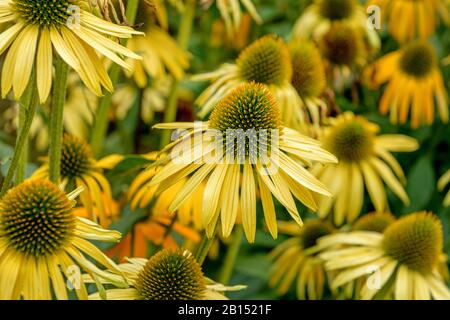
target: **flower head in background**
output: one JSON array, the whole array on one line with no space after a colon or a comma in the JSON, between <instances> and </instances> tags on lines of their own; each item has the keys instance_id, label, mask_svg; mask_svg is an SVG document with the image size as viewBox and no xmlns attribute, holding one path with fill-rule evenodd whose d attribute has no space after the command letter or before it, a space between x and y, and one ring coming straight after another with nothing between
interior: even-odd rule
<instances>
[{"instance_id":1,"label":"flower head in background","mask_svg":"<svg viewBox=\"0 0 450 320\"><path fill-rule=\"evenodd\" d=\"M327 107L325 102L321 97L326 87L326 77L324 64L317 48L312 42L305 40L295 39L288 43L291 58L293 74L291 82L300 97L302 104L301 108L297 107L291 110L288 109L282 110L286 115L282 117L287 125L291 124L293 128L301 128L304 124L311 123L318 126L321 120L327 112ZM312 120L303 120L299 123L294 123L288 119L298 120L310 117ZM293 113L298 113L300 115L292 117Z\"/></svg>"},{"instance_id":2,"label":"flower head in background","mask_svg":"<svg viewBox=\"0 0 450 320\"><path fill-rule=\"evenodd\" d=\"M433 35L441 19L445 24L450 24L450 7L447 0L397 0L393 1L389 0L368 0L367 7L376 6L380 8L381 16L382 20L388 23L388 31L399 43L404 43L417 38L424 40Z\"/></svg>"},{"instance_id":3,"label":"flower head in background","mask_svg":"<svg viewBox=\"0 0 450 320\"><path fill-rule=\"evenodd\" d=\"M266 35L255 41L242 51L237 59L235 64L224 64L218 70L208 73L197 75L192 78L195 80L207 80L213 82L198 98L195 103L201 107L199 114L202 118L208 115L219 101L226 96L234 89L242 84L253 82L266 85L274 96L279 105L282 119L290 128L294 124L302 123L306 120L310 120L310 117L305 117L306 107L292 83L293 69L289 49L287 45L282 38L274 35ZM316 110L309 113L317 113L320 111Z\"/></svg>"},{"instance_id":4,"label":"flower head in background","mask_svg":"<svg viewBox=\"0 0 450 320\"><path fill-rule=\"evenodd\" d=\"M129 59L126 61L132 68L124 71L128 77L132 77L140 88L147 88L149 75L153 79L161 79L168 76L168 74L172 75L175 79L179 80L183 78L185 70L189 67L190 56L188 52L182 50L169 33L166 9L161 1L153 1L144 0L139 1L137 14L135 23L142 26L145 35L131 38L127 43L127 48L141 56L143 60L133 60Z\"/></svg>"},{"instance_id":5,"label":"flower head in background","mask_svg":"<svg viewBox=\"0 0 450 320\"><path fill-rule=\"evenodd\" d=\"M318 42L319 49L325 61L327 76L332 83L335 90L341 91L346 87L350 86L359 76L368 59L368 52L365 47L362 34L361 29L342 22L334 22L331 27Z\"/></svg>"},{"instance_id":6,"label":"flower head in background","mask_svg":"<svg viewBox=\"0 0 450 320\"><path fill-rule=\"evenodd\" d=\"M85 85L97 95L102 95L102 86L109 91L113 91L113 86L100 58L98 52L126 69L130 67L120 56L141 59L135 54L110 38L129 38L133 35L139 33L128 27L120 26L104 20L90 13L88 1L82 0L41 1L35 0L0 0L0 23L10 23L9 27L0 34L0 54L7 52L3 65L1 84L3 98L13 89L16 100L21 97L30 79L34 67L36 69L37 85L40 103L46 102L52 85L54 52L78 73Z\"/></svg>"},{"instance_id":7,"label":"flower head in background","mask_svg":"<svg viewBox=\"0 0 450 320\"><path fill-rule=\"evenodd\" d=\"M343 24L347 25L351 29L361 31L362 42L366 46L368 51L372 52L377 50L381 47L381 43L376 31L368 26L368 18L363 6L359 4L359 0L314 0L312 4L306 9L297 21L292 32L293 36L318 41L327 33L335 27L335 25Z\"/></svg>"},{"instance_id":8,"label":"flower head in background","mask_svg":"<svg viewBox=\"0 0 450 320\"><path fill-rule=\"evenodd\" d=\"M279 223L280 232L293 236L277 246L269 255L269 259L274 261L270 274L269 286L273 287L277 286L277 292L281 295L285 295L295 280L296 286L296 295L299 300L320 300L323 296L324 290L329 277L324 267L324 261L317 257L317 249L316 244L318 239L334 232L334 227L325 221L317 220L306 221L302 229L297 224L290 222Z\"/></svg>"},{"instance_id":9,"label":"flower head in background","mask_svg":"<svg viewBox=\"0 0 450 320\"><path fill-rule=\"evenodd\" d=\"M303 225L295 203L294 196L314 211L317 207L313 197L313 192L329 196L329 191L304 167L315 161L320 163L335 162L336 158L321 148L319 142L283 126L280 119L280 113L275 99L266 86L252 82L239 86L218 103L207 123L183 123L161 124L154 127L164 129L186 129L185 134L162 150L162 157L152 165L163 167L152 177L149 187L164 183L166 189L184 178L189 177L170 205L169 211L174 212L201 187L205 180L202 202L202 221L207 233L211 238L220 217L223 236L228 237L231 233L239 212L241 212L244 231L249 242L254 242L256 227L256 197L259 190L266 222L271 235L275 238L277 234L276 215L272 194L283 205L298 224Z\"/></svg>"},{"instance_id":10,"label":"flower head in background","mask_svg":"<svg viewBox=\"0 0 450 320\"><path fill-rule=\"evenodd\" d=\"M196 230L204 230L201 215L203 194L205 183L200 184L195 191L190 197L186 199L176 212L169 211L172 202L181 191L187 180L186 178L180 180L175 183L168 181L159 185L147 186L158 171L152 170L142 170L132 182L128 190L128 197L132 210L149 207L155 200L151 208L151 215L154 217L163 217L169 214L176 215L179 222L183 225L188 226L193 225ZM144 156L149 160L153 161L157 160L157 152L152 152Z\"/></svg>"},{"instance_id":11,"label":"flower head in background","mask_svg":"<svg viewBox=\"0 0 450 320\"><path fill-rule=\"evenodd\" d=\"M190 252L186 250L175 250L165 249L154 255L150 259L138 258L132 258L128 259L128 263L121 264L118 266L124 274L131 287L126 289L110 289L106 290L106 298L109 300L223 300L227 299L221 292L230 290L231 291L240 290L245 287L241 286L227 287L212 281L204 276L201 267ZM94 300L102 298L99 293L91 294L89 298Z\"/></svg>"},{"instance_id":12,"label":"flower head in background","mask_svg":"<svg viewBox=\"0 0 450 320\"><path fill-rule=\"evenodd\" d=\"M419 212L408 215L389 225L383 233L364 231L354 231L346 234L342 233L321 238L318 245L322 248L330 248L318 256L326 261L325 266L327 270L340 270L338 274L331 285L336 288L361 277L368 277L360 291L361 299L376 299L387 298L399 300L409 300L450 299L450 292L438 270L439 265L443 256L443 234L442 225L439 219L431 213ZM344 248L335 247L344 244Z\"/></svg>"},{"instance_id":13,"label":"flower head in background","mask_svg":"<svg viewBox=\"0 0 450 320\"><path fill-rule=\"evenodd\" d=\"M408 197L402 185L406 181L401 167L390 152L413 152L419 147L416 140L407 136L396 134L390 134L378 135L379 127L375 124L368 121L361 116L357 116L350 112L346 112L334 119L330 119L331 125L323 128L320 139L323 143L325 149L337 156L339 163L326 166L317 165L311 170L321 182L330 188L334 198L319 198L318 209L319 216L323 218L332 212L335 225L342 225L345 221L352 222L357 218L362 208L364 196L364 188L368 191L370 198L377 212L384 212L388 205L384 183L406 204L410 203Z\"/></svg>"},{"instance_id":14,"label":"flower head in background","mask_svg":"<svg viewBox=\"0 0 450 320\"><path fill-rule=\"evenodd\" d=\"M238 30L241 24L242 13L241 8L241 3L245 8L256 23L262 24L262 19L258 13L255 6L252 2L252 0L201 0L201 3L205 9L209 8L216 1L216 5L224 21L226 29L228 34L232 34L234 31Z\"/></svg>"},{"instance_id":15,"label":"flower head in background","mask_svg":"<svg viewBox=\"0 0 450 320\"><path fill-rule=\"evenodd\" d=\"M443 191L446 186L450 183L450 170L447 170L441 177L438 181L438 189L441 191ZM444 206L446 207L450 206L450 190L445 196L443 203Z\"/></svg>"},{"instance_id":16,"label":"flower head in background","mask_svg":"<svg viewBox=\"0 0 450 320\"><path fill-rule=\"evenodd\" d=\"M365 78L368 84L376 88L387 82L388 84L380 101L380 112L383 114L390 113L390 121L394 124L404 124L410 115L411 121L411 127L416 128L423 123L429 125L433 123L435 116L435 107L441 119L445 123L449 121L448 100L448 96L442 76L438 66L438 61L435 50L428 42L418 42L412 42L406 45L399 50L388 54L377 61L366 70Z\"/></svg>"},{"instance_id":17,"label":"flower head in background","mask_svg":"<svg viewBox=\"0 0 450 320\"><path fill-rule=\"evenodd\" d=\"M91 217L95 220L99 219L100 224L103 226L109 225L112 211L112 196L110 184L103 174L103 170L112 168L124 158L119 155L111 155L99 160L94 160L90 146L83 140L66 134L63 140L61 156L61 178L64 183L70 186L82 187L85 191L79 196L84 207L91 213ZM45 162L39 169L35 171L31 178L34 179L43 179L48 178L48 162L46 159Z\"/></svg>"},{"instance_id":18,"label":"flower head in background","mask_svg":"<svg viewBox=\"0 0 450 320\"><path fill-rule=\"evenodd\" d=\"M86 287L81 278L81 270L91 275L99 287L101 281L109 281L120 287L126 287L126 282L117 266L88 240L118 242L121 236L119 232L106 230L91 221L75 216L72 211L74 200L79 191L67 195L55 185L46 180L29 180L11 189L0 201L0 299L25 299L29 300L41 299L50 300L53 296L58 299L68 299L68 295L65 278L70 280L79 299L87 299ZM110 272L100 269L88 259L92 259L106 268ZM77 269L80 277L74 279Z\"/></svg>"}]
</instances>

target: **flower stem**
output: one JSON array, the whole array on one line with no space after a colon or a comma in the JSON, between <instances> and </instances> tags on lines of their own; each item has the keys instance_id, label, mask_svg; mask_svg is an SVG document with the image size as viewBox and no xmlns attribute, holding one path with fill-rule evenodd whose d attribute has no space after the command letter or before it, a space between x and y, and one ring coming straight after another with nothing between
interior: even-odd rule
<instances>
[{"instance_id":1,"label":"flower stem","mask_svg":"<svg viewBox=\"0 0 450 320\"><path fill-rule=\"evenodd\" d=\"M24 159L24 151L31 126L36 110L39 101L36 84L36 76L34 71L33 71L28 84L27 91L24 95L24 99L20 102L20 108L24 110L19 110L24 116L23 121L21 122L18 130L18 134L10 166L9 165L8 171L0 191L0 198L4 195L10 186L20 162Z\"/></svg>"},{"instance_id":2,"label":"flower stem","mask_svg":"<svg viewBox=\"0 0 450 320\"><path fill-rule=\"evenodd\" d=\"M237 225L234 232L232 241L228 248L224 261L224 263L222 267L219 275L218 282L226 285L229 283L234 267L240 248L242 241L243 229L241 225Z\"/></svg>"},{"instance_id":3,"label":"flower stem","mask_svg":"<svg viewBox=\"0 0 450 320\"><path fill-rule=\"evenodd\" d=\"M218 223L217 223L211 237L208 237L208 236L205 230L204 232L201 241L198 246L195 254L195 258L200 265L201 266L204 262L207 256L213 242L214 241L218 226Z\"/></svg>"},{"instance_id":4,"label":"flower stem","mask_svg":"<svg viewBox=\"0 0 450 320\"><path fill-rule=\"evenodd\" d=\"M90 140L91 147L94 153L97 157L101 155L105 138L106 136L108 125L108 114L111 103L112 97L112 92L107 92L100 100L97 112L96 113L96 119L92 130L91 141ZM135 23L136 16L138 8L139 0L128 0L127 3L126 14L126 18L127 22L131 25ZM121 70L119 65L113 64L110 69L109 76L113 85L113 86L118 82ZM122 38L121 45L126 46L127 40Z\"/></svg>"},{"instance_id":5,"label":"flower stem","mask_svg":"<svg viewBox=\"0 0 450 320\"><path fill-rule=\"evenodd\" d=\"M52 95L52 103L51 105L49 129L50 133L49 158L49 179L55 183L59 183L60 175L60 168L63 132L63 112L66 98L67 82L69 67L59 56L55 60L55 80L53 84Z\"/></svg>"},{"instance_id":6,"label":"flower stem","mask_svg":"<svg viewBox=\"0 0 450 320\"><path fill-rule=\"evenodd\" d=\"M177 38L178 43L181 50L187 50L190 38L193 25L194 18L195 16L196 0L187 0L180 25L179 32ZM166 109L164 115L164 123L172 122L176 121L177 111L178 96L180 81L175 78L172 83L169 95ZM170 141L170 130L163 130L161 138L161 148L167 145Z\"/></svg>"}]
</instances>

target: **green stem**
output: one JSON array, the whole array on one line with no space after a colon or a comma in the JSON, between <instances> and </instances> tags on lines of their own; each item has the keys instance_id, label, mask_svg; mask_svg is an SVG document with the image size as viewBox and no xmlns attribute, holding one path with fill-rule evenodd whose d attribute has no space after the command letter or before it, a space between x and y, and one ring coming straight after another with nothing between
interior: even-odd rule
<instances>
[{"instance_id":1,"label":"green stem","mask_svg":"<svg viewBox=\"0 0 450 320\"><path fill-rule=\"evenodd\" d=\"M27 162L28 162L28 147L29 149L28 141L28 137L26 137L24 145L22 149L22 153L21 153L16 171L15 178L15 184L17 185L25 179ZM18 130L24 126L25 121L27 114L27 106L29 106L32 93L33 89L31 85L28 85L26 90L22 96L19 103L20 106L19 109ZM31 79L30 82L34 82ZM33 76L34 78L34 73Z\"/></svg>"},{"instance_id":2,"label":"green stem","mask_svg":"<svg viewBox=\"0 0 450 320\"><path fill-rule=\"evenodd\" d=\"M195 257L200 266L203 265L204 262L207 256L213 242L214 241L217 230L218 224L216 224L215 228L211 237L210 239L207 235L205 230L205 232L204 232L200 243L195 254Z\"/></svg>"},{"instance_id":3,"label":"green stem","mask_svg":"<svg viewBox=\"0 0 450 320\"><path fill-rule=\"evenodd\" d=\"M228 248L224 261L224 263L221 269L219 277L218 282L226 285L229 283L234 267L240 248L242 241L243 229L241 225L237 225L235 229L232 241Z\"/></svg>"},{"instance_id":4,"label":"green stem","mask_svg":"<svg viewBox=\"0 0 450 320\"><path fill-rule=\"evenodd\" d=\"M66 98L67 82L69 67L59 56L55 60L55 79L53 83L52 94L52 103L51 105L49 129L50 133L49 158L49 178L53 183L58 183L60 178L60 168L63 132L63 112Z\"/></svg>"},{"instance_id":5,"label":"green stem","mask_svg":"<svg viewBox=\"0 0 450 320\"><path fill-rule=\"evenodd\" d=\"M96 113L96 119L92 131L91 139L90 143L93 151L96 156L100 156L102 152L103 146L107 131L108 125L108 114L111 103L112 97L112 93L107 92L100 100L97 112ZM135 22L135 21L139 3L139 0L127 0L126 16L127 22L132 26ZM113 86L118 82L121 70L119 65L113 64L110 69L109 76L113 85ZM125 47L127 43L127 39L121 39L121 44Z\"/></svg>"},{"instance_id":6,"label":"green stem","mask_svg":"<svg viewBox=\"0 0 450 320\"><path fill-rule=\"evenodd\" d=\"M179 31L177 39L180 49L185 50L188 48L189 40L191 35L195 13L196 4L197 0L188 0L185 7L180 25ZM167 106L164 115L164 123L172 122L176 121L177 112L178 96L180 81L175 79L172 83L168 99ZM163 130L161 138L161 148L167 145L170 141L170 130Z\"/></svg>"},{"instance_id":7,"label":"green stem","mask_svg":"<svg viewBox=\"0 0 450 320\"><path fill-rule=\"evenodd\" d=\"M21 103L20 107L23 111L24 117L23 122L19 128L13 155L8 171L0 191L0 198L4 195L8 189L14 177L16 171L22 158L24 158L23 151L26 145L27 139L36 110L39 100L37 91L36 82L35 72L33 72L28 85L27 89L30 93L29 98L25 98L23 102L28 102L25 104ZM28 94L26 92L25 96Z\"/></svg>"}]
</instances>

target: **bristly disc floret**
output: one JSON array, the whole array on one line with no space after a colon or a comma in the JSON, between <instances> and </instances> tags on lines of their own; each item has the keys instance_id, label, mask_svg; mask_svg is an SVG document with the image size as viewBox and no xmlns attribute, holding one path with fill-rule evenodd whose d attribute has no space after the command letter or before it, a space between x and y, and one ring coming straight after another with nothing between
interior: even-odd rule
<instances>
[{"instance_id":1,"label":"bristly disc floret","mask_svg":"<svg viewBox=\"0 0 450 320\"><path fill-rule=\"evenodd\" d=\"M373 150L373 145L374 133L371 129L370 124L364 119L358 117L351 119L343 119L332 128L330 130L325 140L325 145L327 149L335 155L336 155L339 161L352 162L358 162L370 156Z\"/></svg>"},{"instance_id":2,"label":"bristly disc floret","mask_svg":"<svg viewBox=\"0 0 450 320\"><path fill-rule=\"evenodd\" d=\"M435 66L437 62L437 58L435 52L433 48L430 44L423 42L414 42L409 44L403 48L399 63L401 70L407 74L414 77L419 78L429 75Z\"/></svg>"},{"instance_id":3,"label":"bristly disc floret","mask_svg":"<svg viewBox=\"0 0 450 320\"><path fill-rule=\"evenodd\" d=\"M180 251L182 250L173 251L165 249L161 251L149 259L139 274L136 283L136 287L143 300L200 300L204 297L206 286L203 274L200 266L192 255L187 251Z\"/></svg>"},{"instance_id":4,"label":"bristly disc floret","mask_svg":"<svg viewBox=\"0 0 450 320\"><path fill-rule=\"evenodd\" d=\"M268 85L281 85L291 80L292 74L292 68L289 55L289 51L286 44L280 37L272 35L266 35L253 43L243 50L236 62L240 76L247 81L254 81L258 83L262 83Z\"/></svg>"},{"instance_id":5,"label":"bristly disc floret","mask_svg":"<svg viewBox=\"0 0 450 320\"><path fill-rule=\"evenodd\" d=\"M322 93L326 85L326 79L324 67L318 50L312 43L305 41L294 41L289 44L289 46L293 70L292 84L301 97L317 97Z\"/></svg>"},{"instance_id":6,"label":"bristly disc floret","mask_svg":"<svg viewBox=\"0 0 450 320\"><path fill-rule=\"evenodd\" d=\"M60 190L57 186L46 180L29 180L9 190L0 202L0 233L6 240L9 245L18 251L28 256L33 256L36 258L53 254L63 247L68 239L72 235L75 224L75 218L72 213L72 203L64 192Z\"/></svg>"},{"instance_id":7,"label":"bristly disc floret","mask_svg":"<svg viewBox=\"0 0 450 320\"><path fill-rule=\"evenodd\" d=\"M357 7L357 2L354 0L319 0L319 11L322 16L331 20L339 20L347 18L351 16L354 12Z\"/></svg>"},{"instance_id":8,"label":"bristly disc floret","mask_svg":"<svg viewBox=\"0 0 450 320\"><path fill-rule=\"evenodd\" d=\"M359 230L377 232L381 233L390 225L397 220L395 218L391 213L385 212L381 213L375 212L360 217L353 225L353 230Z\"/></svg>"},{"instance_id":9,"label":"bristly disc floret","mask_svg":"<svg viewBox=\"0 0 450 320\"><path fill-rule=\"evenodd\" d=\"M27 24L31 24L43 27L59 27L68 23L69 19L73 13L71 13L69 9L73 6L77 6L80 0L12 0L12 7L17 16L23 20Z\"/></svg>"},{"instance_id":10,"label":"bristly disc floret","mask_svg":"<svg viewBox=\"0 0 450 320\"><path fill-rule=\"evenodd\" d=\"M383 247L387 254L396 260L413 270L426 273L431 272L438 263L443 244L443 233L441 223L437 217L430 213L424 212L419 212L407 216L390 225L384 232Z\"/></svg>"},{"instance_id":11,"label":"bristly disc floret","mask_svg":"<svg viewBox=\"0 0 450 320\"><path fill-rule=\"evenodd\" d=\"M359 30L352 26L344 23L334 23L328 32L322 37L320 44L320 48L323 55L326 59L337 65L351 65L357 62L358 58L361 56L364 49L363 39Z\"/></svg>"},{"instance_id":12,"label":"bristly disc floret","mask_svg":"<svg viewBox=\"0 0 450 320\"><path fill-rule=\"evenodd\" d=\"M325 221L319 220L313 220L307 222L303 227L300 234L301 244L304 249L306 249L314 246L317 244L317 240L322 237L333 233L334 229L331 224Z\"/></svg>"},{"instance_id":13,"label":"bristly disc floret","mask_svg":"<svg viewBox=\"0 0 450 320\"><path fill-rule=\"evenodd\" d=\"M88 170L92 160L92 151L89 145L84 141L79 138L69 135L65 135L63 141L61 156L61 173L62 177L69 178L79 177Z\"/></svg>"}]
</instances>

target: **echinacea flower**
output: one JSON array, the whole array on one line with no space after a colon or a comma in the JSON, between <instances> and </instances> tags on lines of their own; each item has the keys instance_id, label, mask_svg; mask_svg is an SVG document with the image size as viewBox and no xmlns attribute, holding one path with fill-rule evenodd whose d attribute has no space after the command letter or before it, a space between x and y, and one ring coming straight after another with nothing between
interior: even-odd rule
<instances>
[{"instance_id":1,"label":"echinacea flower","mask_svg":"<svg viewBox=\"0 0 450 320\"><path fill-rule=\"evenodd\" d=\"M294 197L313 210L317 209L312 193L319 193L325 196L331 195L325 187L304 167L314 160L320 163L335 162L336 158L321 148L319 142L282 125L277 103L267 87L261 84L250 83L239 86L217 104L207 123L172 123L155 125L157 129L186 129L181 137L162 150L160 159L152 165L156 167L161 166L148 185L152 186L164 183L166 188L184 178L189 177L170 205L169 211L174 212L206 181L202 201L202 220L208 236L212 237L220 216L223 236L228 237L231 233L239 211L242 216L242 222L245 234L249 242L254 242L256 227L256 198L258 188L261 199L266 223L271 234L275 238L277 234L276 215L272 194L287 209L293 219L301 226L302 222L295 203Z\"/></svg>"},{"instance_id":2,"label":"echinacea flower","mask_svg":"<svg viewBox=\"0 0 450 320\"><path fill-rule=\"evenodd\" d=\"M386 212L373 212L364 215L358 218L351 227L351 231L367 231L374 232L383 233L386 228L397 220L393 214ZM361 290L370 274L365 277L361 277L353 281L351 281L342 286L342 290L335 291L337 297L341 297L345 299L351 299L360 300L361 298L360 294Z\"/></svg>"},{"instance_id":3,"label":"echinacea flower","mask_svg":"<svg viewBox=\"0 0 450 320\"><path fill-rule=\"evenodd\" d=\"M361 30L362 36L362 40L370 52L377 50L381 45L380 40L375 29L368 26L368 18L364 8L357 0L314 0L312 4L306 8L302 15L298 19L292 31L293 36L318 41L328 32L333 29L336 24L343 24L348 25L350 29L357 30Z\"/></svg>"},{"instance_id":4,"label":"echinacea flower","mask_svg":"<svg viewBox=\"0 0 450 320\"><path fill-rule=\"evenodd\" d=\"M354 231L346 234L342 233L321 238L318 245L329 249L318 256L326 261L325 266L327 270L339 270L339 274L334 279L332 286L336 288L361 277L368 277L360 291L361 299L378 299L385 298L399 300L411 300L450 299L450 292L438 270L443 251L443 233L441 221L433 214L426 212L418 212L406 216L388 226L383 233L364 231ZM340 245L345 245L345 248L335 248Z\"/></svg>"},{"instance_id":5,"label":"echinacea flower","mask_svg":"<svg viewBox=\"0 0 450 320\"><path fill-rule=\"evenodd\" d=\"M381 58L366 70L366 74L365 78L369 84L375 88L387 82L388 84L380 101L380 112L383 114L390 113L390 121L394 124L400 123L401 124L405 123L410 115L411 119L411 127L416 128L422 123L430 125L434 120L436 107L441 120L445 123L449 121L448 102L448 97L441 73L438 66L438 61L435 50L429 43L420 41L410 43L406 45L399 50L388 54Z\"/></svg>"},{"instance_id":6,"label":"echinacea flower","mask_svg":"<svg viewBox=\"0 0 450 320\"><path fill-rule=\"evenodd\" d=\"M113 91L113 86L100 58L98 52L126 69L130 67L120 56L141 59L136 54L120 45L111 38L129 38L134 34L141 34L129 27L117 25L99 18L88 11L89 7L88 1L82 0L0 0L0 23L10 23L9 27L0 34L0 54L7 52L3 65L2 76L2 96L4 97L13 89L16 100L21 97L31 77L32 69L36 68L37 86L40 103L46 102L52 85L52 66L55 53L75 70L88 88L98 95L102 95L102 86L109 91Z\"/></svg>"},{"instance_id":7,"label":"echinacea flower","mask_svg":"<svg viewBox=\"0 0 450 320\"><path fill-rule=\"evenodd\" d=\"M327 111L327 106L321 96L326 87L326 77L324 65L318 49L312 42L305 40L295 39L288 43L291 58L293 74L291 82L300 97L302 104L302 108L287 109L282 111L286 114L283 118L286 125L295 128L301 127L306 123L311 123L318 126L321 119ZM292 121L303 119L299 124ZM291 116L295 113L299 113L298 116ZM312 120L305 120L309 117Z\"/></svg>"},{"instance_id":8,"label":"echinacea flower","mask_svg":"<svg viewBox=\"0 0 450 320\"><path fill-rule=\"evenodd\" d=\"M135 24L143 26L144 35L131 38L127 43L127 48L142 57L142 60L125 60L132 67L128 70L124 70L127 77L132 77L140 88L145 88L148 83L148 75L153 79L160 79L168 76L168 73L178 80L184 78L184 72L189 66L189 61L190 57L189 53L181 49L177 43L167 31L165 10L161 10L161 4L158 0L158 5L155 9L153 3L148 1L139 1ZM155 11L156 13L157 21L155 21Z\"/></svg>"},{"instance_id":9,"label":"echinacea flower","mask_svg":"<svg viewBox=\"0 0 450 320\"><path fill-rule=\"evenodd\" d=\"M119 232L106 230L91 221L74 216L72 210L74 199L78 194L79 190L67 195L55 185L46 180L29 180L11 189L7 193L0 201L0 299L25 299L29 300L42 299L49 300L53 298L60 299L68 299L66 280L70 280L79 299L88 299L87 290L81 278L81 270L90 274L97 284L104 280L111 282L120 287L126 287L126 283L119 268L96 247L88 240L118 242L121 236ZM105 267L108 272L97 267L90 259ZM77 269L80 277L75 279Z\"/></svg>"},{"instance_id":10,"label":"echinacea flower","mask_svg":"<svg viewBox=\"0 0 450 320\"><path fill-rule=\"evenodd\" d=\"M279 105L282 118L288 125L291 123L301 123L310 118L305 116L304 112L310 112L305 106L296 90L291 83L293 74L293 69L288 46L281 37L273 35L266 35L255 41L242 51L237 59L235 64L224 64L218 70L211 72L194 76L192 79L197 80L207 80L213 82L197 99L195 103L201 107L199 115L202 118L209 114L219 101L226 96L234 89L242 84L254 82L266 85L274 96ZM314 111L311 113L318 113L318 111ZM309 109L314 108L311 105Z\"/></svg>"},{"instance_id":11,"label":"echinacea flower","mask_svg":"<svg viewBox=\"0 0 450 320\"><path fill-rule=\"evenodd\" d=\"M322 298L326 284L329 280L329 276L325 270L323 260L317 257L318 251L316 245L317 240L322 237L333 233L334 229L332 225L325 221L317 220L306 221L302 229L297 224L290 222L286 222L280 226L280 231L291 235L292 237L280 244L270 253L269 257L274 263L270 272L270 276L269 285L272 287L277 286L277 290L278 294L285 295L295 280L296 286L296 294L298 299L320 300Z\"/></svg>"},{"instance_id":12,"label":"echinacea flower","mask_svg":"<svg viewBox=\"0 0 450 320\"><path fill-rule=\"evenodd\" d=\"M324 166L317 165L311 170L321 182L330 188L334 198L320 198L318 205L318 215L323 218L332 213L335 225L342 225L345 221L352 222L357 218L362 208L364 196L364 188L368 191L370 198L377 212L385 212L388 206L384 182L405 204L409 204L409 199L402 185L405 181L404 174L400 165L390 152L413 152L419 147L416 140L405 135L393 134L378 135L379 127L375 124L370 122L361 116L356 116L349 111L335 118L330 120L331 125L323 128L320 139L323 143L325 149L336 155L340 163Z\"/></svg>"},{"instance_id":13,"label":"echinacea flower","mask_svg":"<svg viewBox=\"0 0 450 320\"><path fill-rule=\"evenodd\" d=\"M318 47L324 59L326 68L327 75L336 90L340 91L349 86L358 78L363 67L366 63L368 59L368 52L364 44L361 29L342 22L334 22L331 27L318 42Z\"/></svg>"},{"instance_id":14,"label":"echinacea flower","mask_svg":"<svg viewBox=\"0 0 450 320\"><path fill-rule=\"evenodd\" d=\"M381 19L387 23L388 27L388 32L399 42L404 43L417 38L424 40L434 34L436 28L439 24L440 19L446 24L450 23L450 8L447 0L394 0L370 0L366 3L368 7L377 6L381 14Z\"/></svg>"},{"instance_id":15,"label":"echinacea flower","mask_svg":"<svg viewBox=\"0 0 450 320\"><path fill-rule=\"evenodd\" d=\"M209 8L216 1L216 5L224 21L227 32L230 34L237 30L240 26L242 16L241 5L242 4L251 16L256 23L261 24L262 20L256 9L255 5L252 2L252 0L201 0L201 3L205 9Z\"/></svg>"},{"instance_id":16,"label":"echinacea flower","mask_svg":"<svg viewBox=\"0 0 450 320\"><path fill-rule=\"evenodd\" d=\"M165 249L154 255L150 259L140 258L129 258L127 263L121 264L118 266L122 271L131 287L124 289L106 289L106 295L107 300L226 300L227 298L220 292L227 291L234 291L243 289L243 286L226 287L207 278L203 274L201 267L190 252L186 250L175 250ZM89 296L90 299L97 300L101 298L100 294L96 293Z\"/></svg>"},{"instance_id":17,"label":"echinacea flower","mask_svg":"<svg viewBox=\"0 0 450 320\"><path fill-rule=\"evenodd\" d=\"M61 155L61 181L70 186L82 187L85 191L79 196L83 205L91 214L93 219L99 219L101 226L107 226L110 222L109 216L112 210L111 206L112 202L111 186L103 174L103 170L113 168L123 157L119 155L111 155L98 160L94 159L90 146L83 140L73 136L65 134L63 139ZM31 179L41 179L48 178L48 160L45 158L45 163L33 173Z\"/></svg>"}]
</instances>

